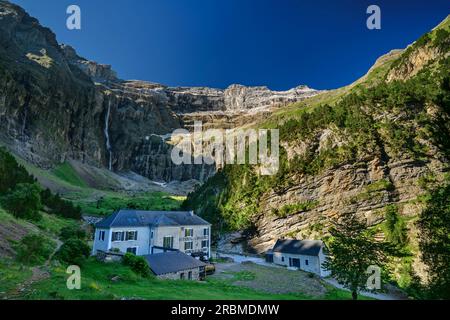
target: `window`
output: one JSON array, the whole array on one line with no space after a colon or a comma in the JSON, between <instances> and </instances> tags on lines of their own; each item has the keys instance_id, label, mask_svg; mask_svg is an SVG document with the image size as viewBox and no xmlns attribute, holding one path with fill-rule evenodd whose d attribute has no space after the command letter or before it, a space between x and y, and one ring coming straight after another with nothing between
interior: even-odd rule
<instances>
[{"instance_id":1,"label":"window","mask_svg":"<svg viewBox=\"0 0 450 320\"><path fill-rule=\"evenodd\" d=\"M163 247L166 248L173 248L173 236L165 236L163 239Z\"/></svg>"},{"instance_id":2,"label":"window","mask_svg":"<svg viewBox=\"0 0 450 320\"><path fill-rule=\"evenodd\" d=\"M204 228L203 231L203 235L205 236L209 236L209 228Z\"/></svg>"},{"instance_id":3,"label":"window","mask_svg":"<svg viewBox=\"0 0 450 320\"><path fill-rule=\"evenodd\" d=\"M105 237L105 231L99 231L99 236L98 240L104 241Z\"/></svg>"},{"instance_id":4,"label":"window","mask_svg":"<svg viewBox=\"0 0 450 320\"><path fill-rule=\"evenodd\" d=\"M191 241L187 241L184 246L185 250L192 250L193 248L193 242Z\"/></svg>"},{"instance_id":5,"label":"window","mask_svg":"<svg viewBox=\"0 0 450 320\"><path fill-rule=\"evenodd\" d=\"M192 271L189 271L188 274L188 279L191 280L192 280Z\"/></svg>"},{"instance_id":6,"label":"window","mask_svg":"<svg viewBox=\"0 0 450 320\"><path fill-rule=\"evenodd\" d=\"M185 231L185 237L193 237L193 229L191 228L186 228Z\"/></svg>"},{"instance_id":7,"label":"window","mask_svg":"<svg viewBox=\"0 0 450 320\"><path fill-rule=\"evenodd\" d=\"M151 231L151 239L153 239L154 235L153 231Z\"/></svg>"},{"instance_id":8,"label":"window","mask_svg":"<svg viewBox=\"0 0 450 320\"><path fill-rule=\"evenodd\" d=\"M137 231L127 231L126 234L125 240L128 241L136 241L137 239Z\"/></svg>"},{"instance_id":9,"label":"window","mask_svg":"<svg viewBox=\"0 0 450 320\"><path fill-rule=\"evenodd\" d=\"M123 241L124 239L124 232L120 231L118 232L113 232L112 235L112 241L114 242Z\"/></svg>"},{"instance_id":10,"label":"window","mask_svg":"<svg viewBox=\"0 0 450 320\"><path fill-rule=\"evenodd\" d=\"M137 247L130 247L126 249L127 254L128 253L131 253L135 255L137 254Z\"/></svg>"},{"instance_id":11,"label":"window","mask_svg":"<svg viewBox=\"0 0 450 320\"><path fill-rule=\"evenodd\" d=\"M305 265L309 265L309 261L307 260L305 260Z\"/></svg>"},{"instance_id":12,"label":"window","mask_svg":"<svg viewBox=\"0 0 450 320\"><path fill-rule=\"evenodd\" d=\"M281 257L281 261L284 262L284 257Z\"/></svg>"},{"instance_id":13,"label":"window","mask_svg":"<svg viewBox=\"0 0 450 320\"><path fill-rule=\"evenodd\" d=\"M185 277L185 274L183 273L180 274L180 278L182 281Z\"/></svg>"},{"instance_id":14,"label":"window","mask_svg":"<svg viewBox=\"0 0 450 320\"><path fill-rule=\"evenodd\" d=\"M209 246L209 241L208 240L204 240L201 242L202 248L208 248Z\"/></svg>"}]
</instances>

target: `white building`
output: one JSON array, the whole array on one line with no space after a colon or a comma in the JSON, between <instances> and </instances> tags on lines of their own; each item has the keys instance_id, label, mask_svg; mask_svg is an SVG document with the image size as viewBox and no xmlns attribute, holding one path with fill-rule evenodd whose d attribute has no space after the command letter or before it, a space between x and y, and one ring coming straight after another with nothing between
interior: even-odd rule
<instances>
[{"instance_id":1,"label":"white building","mask_svg":"<svg viewBox=\"0 0 450 320\"><path fill-rule=\"evenodd\" d=\"M326 253L326 246L322 241L312 240L278 240L271 251L267 254L266 258L268 261L276 264L298 269L316 274L323 278L327 276L331 273L324 269L323 263L325 262L327 256Z\"/></svg>"},{"instance_id":2,"label":"white building","mask_svg":"<svg viewBox=\"0 0 450 320\"><path fill-rule=\"evenodd\" d=\"M211 229L211 224L196 215L191 211L149 211L127 210L119 210L99 222L95 226L95 237L92 254L96 255L98 251L119 251L123 253L129 252L142 256L161 252L177 250L195 257L210 257Z\"/></svg>"}]
</instances>

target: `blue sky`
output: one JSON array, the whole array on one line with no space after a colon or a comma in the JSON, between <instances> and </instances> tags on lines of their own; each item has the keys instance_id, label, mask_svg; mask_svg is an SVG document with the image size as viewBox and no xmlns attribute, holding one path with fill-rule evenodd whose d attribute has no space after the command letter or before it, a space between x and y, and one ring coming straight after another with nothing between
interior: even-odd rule
<instances>
[{"instance_id":1,"label":"blue sky","mask_svg":"<svg viewBox=\"0 0 450 320\"><path fill-rule=\"evenodd\" d=\"M395 48L403 48L436 25L450 13L450 2L446 0L409 1L403 0L317 0L311 1L289 0L132 0L13 0L55 32L59 42L73 45L80 55L92 60L112 65L121 78L147 80L174 86L206 86L222 88L234 83L249 85L265 85L272 89L281 90L304 84L317 89L331 89L349 84L364 74L379 56ZM79 5L82 12L82 30L69 31L66 27L66 8L71 4ZM372 4L380 5L382 12L382 30L368 30L366 26L366 8Z\"/></svg>"}]
</instances>

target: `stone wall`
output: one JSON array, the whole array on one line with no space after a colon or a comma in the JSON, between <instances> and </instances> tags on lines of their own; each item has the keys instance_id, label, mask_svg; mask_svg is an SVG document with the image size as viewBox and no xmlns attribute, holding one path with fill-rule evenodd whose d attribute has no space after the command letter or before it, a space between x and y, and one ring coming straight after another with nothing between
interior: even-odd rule
<instances>
[{"instance_id":1,"label":"stone wall","mask_svg":"<svg viewBox=\"0 0 450 320\"><path fill-rule=\"evenodd\" d=\"M191 272L192 272L192 280L199 281L197 280L201 280L200 275L200 268L193 268L195 269L190 269L172 273L165 274L157 276L159 279L172 280L180 280L181 278L181 274L184 274L184 280L188 280L188 273Z\"/></svg>"}]
</instances>

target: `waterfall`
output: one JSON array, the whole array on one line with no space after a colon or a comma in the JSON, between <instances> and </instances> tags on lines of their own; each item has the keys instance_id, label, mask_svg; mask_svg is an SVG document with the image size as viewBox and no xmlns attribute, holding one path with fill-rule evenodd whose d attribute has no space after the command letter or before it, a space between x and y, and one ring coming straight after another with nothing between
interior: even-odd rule
<instances>
[{"instance_id":1,"label":"waterfall","mask_svg":"<svg viewBox=\"0 0 450 320\"><path fill-rule=\"evenodd\" d=\"M204 182L205 176L205 162L203 161L201 165L201 167L199 175L199 181Z\"/></svg>"},{"instance_id":2,"label":"waterfall","mask_svg":"<svg viewBox=\"0 0 450 320\"><path fill-rule=\"evenodd\" d=\"M104 132L106 140L106 148L109 153L109 170L112 171L112 150L110 142L109 131L109 123L111 107L111 103L109 100L108 104L108 108L107 113L105 117L105 125Z\"/></svg>"}]
</instances>

